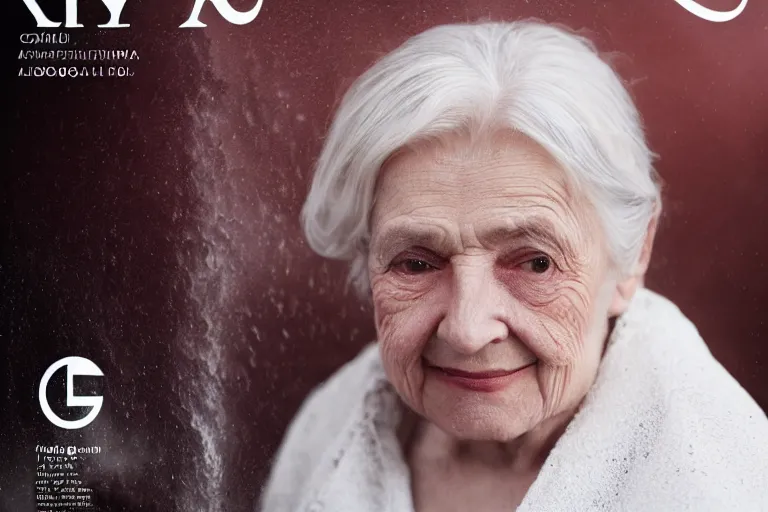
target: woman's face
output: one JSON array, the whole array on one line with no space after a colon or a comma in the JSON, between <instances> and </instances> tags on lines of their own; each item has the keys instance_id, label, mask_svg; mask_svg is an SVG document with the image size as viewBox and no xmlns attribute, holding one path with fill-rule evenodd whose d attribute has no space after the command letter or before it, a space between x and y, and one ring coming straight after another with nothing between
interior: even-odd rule
<instances>
[{"instance_id":1,"label":"woman's face","mask_svg":"<svg viewBox=\"0 0 768 512\"><path fill-rule=\"evenodd\" d=\"M369 266L379 344L387 376L409 407L442 429L463 439L506 441L518 437L546 419L577 408L595 378L607 330L609 305L616 288L601 227L590 203L567 186L565 174L541 147L523 136L506 133L474 146L459 134L442 143L420 144L388 160L377 182L375 205L372 214Z\"/></svg>"}]
</instances>

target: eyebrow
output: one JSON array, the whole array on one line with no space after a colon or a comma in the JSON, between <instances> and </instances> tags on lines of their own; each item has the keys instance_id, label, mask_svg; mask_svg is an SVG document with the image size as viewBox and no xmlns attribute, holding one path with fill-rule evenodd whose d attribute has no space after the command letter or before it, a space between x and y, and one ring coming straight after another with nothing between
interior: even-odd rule
<instances>
[{"instance_id":1,"label":"eyebrow","mask_svg":"<svg viewBox=\"0 0 768 512\"><path fill-rule=\"evenodd\" d=\"M422 224L412 220L404 220L387 227L372 240L371 249L376 255L383 257L413 247L421 246L444 254L457 253L462 249L462 242L457 236L453 236L448 228L433 224ZM516 240L525 239L534 240L554 248L565 255L572 247L571 241L548 219L541 216L531 216L520 219L508 218L500 221L477 235L483 246L496 248L505 246Z\"/></svg>"},{"instance_id":2,"label":"eyebrow","mask_svg":"<svg viewBox=\"0 0 768 512\"><path fill-rule=\"evenodd\" d=\"M371 252L382 258L395 254L410 247L421 246L443 253L454 251L461 245L460 241L451 236L449 230L434 224L424 224L411 220L396 222L386 228L379 234L373 238L371 245Z\"/></svg>"}]
</instances>

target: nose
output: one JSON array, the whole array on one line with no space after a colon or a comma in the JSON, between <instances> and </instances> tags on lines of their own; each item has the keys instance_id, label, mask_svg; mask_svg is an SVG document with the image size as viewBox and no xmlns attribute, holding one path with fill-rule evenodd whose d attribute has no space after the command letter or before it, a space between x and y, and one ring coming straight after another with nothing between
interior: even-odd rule
<instances>
[{"instance_id":1,"label":"nose","mask_svg":"<svg viewBox=\"0 0 768 512\"><path fill-rule=\"evenodd\" d=\"M510 337L509 329L503 315L504 293L502 286L496 280L491 268L492 264L485 264L481 262L452 262L452 279L446 312L438 327L437 334L439 340L451 346L453 350L463 355L473 355L489 343L498 343Z\"/></svg>"}]
</instances>

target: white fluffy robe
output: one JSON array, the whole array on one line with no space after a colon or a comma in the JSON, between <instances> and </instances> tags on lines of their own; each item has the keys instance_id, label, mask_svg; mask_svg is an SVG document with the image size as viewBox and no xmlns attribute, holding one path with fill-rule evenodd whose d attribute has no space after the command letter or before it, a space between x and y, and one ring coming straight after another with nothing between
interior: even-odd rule
<instances>
[{"instance_id":1,"label":"white fluffy robe","mask_svg":"<svg viewBox=\"0 0 768 512\"><path fill-rule=\"evenodd\" d=\"M582 407L554 447L518 511L726 511L755 512L768 511L768 419L758 405L712 356L692 323L668 299L646 289L640 289L625 314L617 322L595 382ZM413 512L409 472L395 435L403 406L383 373L377 345L372 344L310 395L292 423L278 453L260 505L262 512L326 511L343 512ZM482 504L478 503L475 512L482 512Z\"/></svg>"}]
</instances>

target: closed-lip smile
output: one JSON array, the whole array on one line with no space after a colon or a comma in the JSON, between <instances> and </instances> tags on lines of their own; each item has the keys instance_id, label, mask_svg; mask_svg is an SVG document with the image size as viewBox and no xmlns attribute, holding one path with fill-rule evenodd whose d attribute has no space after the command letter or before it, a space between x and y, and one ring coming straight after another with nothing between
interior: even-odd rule
<instances>
[{"instance_id":1,"label":"closed-lip smile","mask_svg":"<svg viewBox=\"0 0 768 512\"><path fill-rule=\"evenodd\" d=\"M462 388L473 391L486 392L494 392L504 389L526 370L536 365L537 360L522 367L512 370L499 369L475 372L431 365L428 365L428 370L441 380Z\"/></svg>"},{"instance_id":2,"label":"closed-lip smile","mask_svg":"<svg viewBox=\"0 0 768 512\"><path fill-rule=\"evenodd\" d=\"M476 372L472 372L455 369L452 368L436 367L449 375L460 377L476 379L484 379L498 377L512 374L523 368L521 368L514 370L502 370L504 369Z\"/></svg>"}]
</instances>

